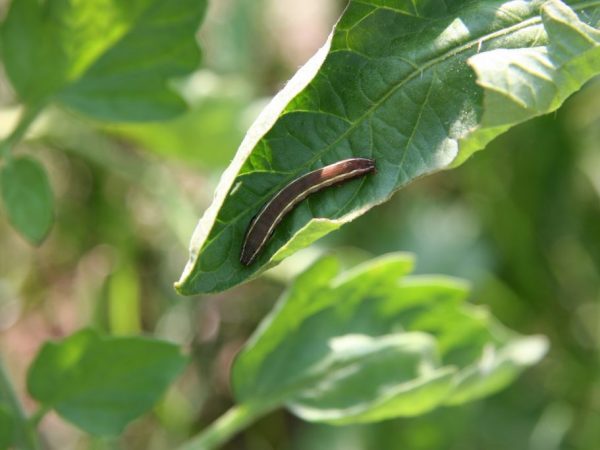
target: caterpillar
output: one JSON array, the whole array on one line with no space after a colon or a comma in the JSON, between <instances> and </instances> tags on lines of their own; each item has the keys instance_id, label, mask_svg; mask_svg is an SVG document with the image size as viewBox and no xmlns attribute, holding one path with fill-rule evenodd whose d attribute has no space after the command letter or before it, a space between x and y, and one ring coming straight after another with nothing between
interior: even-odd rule
<instances>
[{"instance_id":1,"label":"caterpillar","mask_svg":"<svg viewBox=\"0 0 600 450\"><path fill-rule=\"evenodd\" d=\"M376 171L375 160L364 158L350 158L326 166L310 172L292 181L284 187L268 202L264 205L256 216L251 221L246 232L241 251L240 262L247 267L252 264L263 249L279 223L294 207L308 196L330 186L363 176Z\"/></svg>"}]
</instances>

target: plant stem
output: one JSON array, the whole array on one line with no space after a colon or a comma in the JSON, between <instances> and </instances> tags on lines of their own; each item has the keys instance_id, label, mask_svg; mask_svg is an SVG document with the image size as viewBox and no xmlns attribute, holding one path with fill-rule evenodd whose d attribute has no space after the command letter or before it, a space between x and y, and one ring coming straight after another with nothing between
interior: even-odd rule
<instances>
[{"instance_id":1,"label":"plant stem","mask_svg":"<svg viewBox=\"0 0 600 450\"><path fill-rule=\"evenodd\" d=\"M34 428L38 426L38 425L47 413L48 413L49 409L46 407L41 406L35 413L33 413L29 418L29 423L32 428Z\"/></svg>"},{"instance_id":2,"label":"plant stem","mask_svg":"<svg viewBox=\"0 0 600 450\"><path fill-rule=\"evenodd\" d=\"M268 407L258 407L247 404L234 406L198 435L184 443L178 450L211 450L216 448L230 439L237 433L266 413L272 408Z\"/></svg>"},{"instance_id":3,"label":"plant stem","mask_svg":"<svg viewBox=\"0 0 600 450\"><path fill-rule=\"evenodd\" d=\"M13 146L21 141L24 136L43 108L45 104L32 105L34 106L25 107L16 126L10 134L10 135L0 142L0 157L7 157Z\"/></svg>"},{"instance_id":4,"label":"plant stem","mask_svg":"<svg viewBox=\"0 0 600 450\"><path fill-rule=\"evenodd\" d=\"M35 430L30 425L17 397L1 359L0 360L0 401L6 405L10 410L10 412L16 423L16 436L19 442L19 448L26 450L37 450L40 448Z\"/></svg>"}]
</instances>

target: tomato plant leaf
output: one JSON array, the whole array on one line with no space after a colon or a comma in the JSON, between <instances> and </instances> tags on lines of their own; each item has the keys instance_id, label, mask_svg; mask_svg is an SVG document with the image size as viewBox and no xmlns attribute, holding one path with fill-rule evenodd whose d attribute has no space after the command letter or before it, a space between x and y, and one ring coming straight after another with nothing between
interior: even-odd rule
<instances>
[{"instance_id":1,"label":"tomato plant leaf","mask_svg":"<svg viewBox=\"0 0 600 450\"><path fill-rule=\"evenodd\" d=\"M47 408L54 408L62 417L88 432L100 435L118 435L128 423L151 408L170 384L182 371L187 361L176 345L155 339L136 337L103 337L88 329L79 332L60 342L49 342L43 346L29 370L27 383L30 394Z\"/></svg>"},{"instance_id":2,"label":"tomato plant leaf","mask_svg":"<svg viewBox=\"0 0 600 450\"><path fill-rule=\"evenodd\" d=\"M489 130L502 129L529 119L556 110L571 95L600 71L600 30L581 21L572 9L558 1L547 1L541 8L541 20L544 27L546 44L527 48L500 48L477 54L467 60L476 73L478 84L484 88L483 114L479 130L464 140L461 151L453 165L457 165L483 146L478 140L482 131L485 140L494 136ZM600 15L600 7L596 6L593 10Z\"/></svg>"},{"instance_id":3,"label":"tomato plant leaf","mask_svg":"<svg viewBox=\"0 0 600 450\"><path fill-rule=\"evenodd\" d=\"M30 242L37 245L41 244L50 230L53 223L53 196L47 175L42 165L30 157L9 158L0 170L0 189L6 213L13 226Z\"/></svg>"},{"instance_id":4,"label":"tomato plant leaf","mask_svg":"<svg viewBox=\"0 0 600 450\"><path fill-rule=\"evenodd\" d=\"M369 262L341 275L335 258L322 259L300 276L271 313L263 322L234 362L232 377L235 396L240 403L255 405L258 409L285 405L305 420L340 424L376 421L393 417L418 415L445 404L457 404L483 397L505 387L525 368L537 362L546 353L546 339L540 336L522 337L502 326L483 309L464 304L467 289L463 282L450 278L434 276L405 276L412 266L412 258L403 254L392 254Z\"/></svg>"},{"instance_id":5,"label":"tomato plant leaf","mask_svg":"<svg viewBox=\"0 0 600 450\"><path fill-rule=\"evenodd\" d=\"M190 258L176 286L181 294L220 291L250 279L294 252L388 199L393 193L416 178L457 165L515 123L554 110L587 79L600 72L600 58L596 57L598 24L592 22L600 8L600 1L572 1L569 6L559 1L409 1L351 0L325 46L305 65L270 103L248 132L236 156L219 183L214 200L198 224L190 246ZM238 258L248 224L261 207L287 183L312 170L349 157L374 158L378 173L311 196L283 220L253 266L243 267Z\"/></svg>"},{"instance_id":6,"label":"tomato plant leaf","mask_svg":"<svg viewBox=\"0 0 600 450\"><path fill-rule=\"evenodd\" d=\"M81 2L62 0L43 1L33 0L13 1L2 29L1 42L7 74L22 100L30 106L56 100L70 108L99 119L114 121L143 121L170 118L184 111L186 107L184 101L167 85L171 78L188 74L197 67L200 55L194 35L206 7L206 0L139 0L124 2L116 0L92 0Z\"/></svg>"}]
</instances>

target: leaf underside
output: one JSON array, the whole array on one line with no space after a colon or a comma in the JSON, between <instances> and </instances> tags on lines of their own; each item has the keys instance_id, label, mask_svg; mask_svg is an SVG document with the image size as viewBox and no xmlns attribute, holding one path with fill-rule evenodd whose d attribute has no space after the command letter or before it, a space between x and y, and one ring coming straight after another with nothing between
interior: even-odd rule
<instances>
[{"instance_id":1,"label":"leaf underside","mask_svg":"<svg viewBox=\"0 0 600 450\"><path fill-rule=\"evenodd\" d=\"M392 254L369 262L339 276L339 262L333 258L324 258L299 277L274 310L263 322L233 363L232 378L236 400L259 408L285 405L305 420L341 424L377 421L394 417L419 415L443 405L455 405L485 397L505 387L525 368L539 361L547 349L546 339L540 336L523 337L506 329L483 309L463 304L468 290L462 282L447 277L406 276L412 266L412 258L402 254Z\"/></svg>"},{"instance_id":2,"label":"leaf underside","mask_svg":"<svg viewBox=\"0 0 600 450\"><path fill-rule=\"evenodd\" d=\"M415 178L457 165L514 124L558 108L564 99L600 70L598 27L600 1L572 2L569 7L559 1L460 1L352 0L325 46L305 65L267 107L247 135L230 167L226 170L217 189L215 199L198 224L190 248L190 259L176 287L180 293L187 295L224 290L252 278L289 255L382 202ZM376 160L377 174L325 190L306 199L281 222L255 264L245 268L239 263L240 250L249 221L274 194L295 178L315 169L349 157L367 157Z\"/></svg>"}]
</instances>

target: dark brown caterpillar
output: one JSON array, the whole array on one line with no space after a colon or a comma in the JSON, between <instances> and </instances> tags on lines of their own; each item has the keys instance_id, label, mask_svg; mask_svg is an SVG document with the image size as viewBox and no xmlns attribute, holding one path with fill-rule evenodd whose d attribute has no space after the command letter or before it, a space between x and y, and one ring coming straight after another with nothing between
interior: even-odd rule
<instances>
[{"instance_id":1,"label":"dark brown caterpillar","mask_svg":"<svg viewBox=\"0 0 600 450\"><path fill-rule=\"evenodd\" d=\"M291 182L282 189L267 203L263 207L250 223L243 243L240 260L242 264L247 266L253 263L257 256L262 250L278 224L296 205L308 196L326 187L347 181L374 172L376 169L374 160L363 158L349 158L308 173Z\"/></svg>"}]
</instances>

